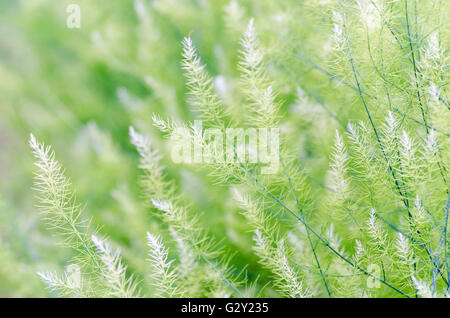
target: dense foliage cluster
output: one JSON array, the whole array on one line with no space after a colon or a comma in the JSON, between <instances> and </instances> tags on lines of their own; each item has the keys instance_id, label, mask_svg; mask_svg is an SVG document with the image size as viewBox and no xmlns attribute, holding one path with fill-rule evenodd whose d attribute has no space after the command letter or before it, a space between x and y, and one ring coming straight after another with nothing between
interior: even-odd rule
<instances>
[{"instance_id":1,"label":"dense foliage cluster","mask_svg":"<svg viewBox=\"0 0 450 318\"><path fill-rule=\"evenodd\" d=\"M221 0L117 0L110 2L80 0L81 28L70 29L66 25L68 1L0 1L0 35L0 175L0 296L129 297L448 297L450 293L449 187L450 149L450 99L448 95L450 2L439 0L325 0L321 1ZM276 173L264 173L264 165L234 151L235 161L224 160L224 149L194 123L200 119L204 128L224 131L228 128L278 128L280 134ZM179 164L172 159L174 143L191 144L202 153L204 159Z\"/></svg>"}]
</instances>

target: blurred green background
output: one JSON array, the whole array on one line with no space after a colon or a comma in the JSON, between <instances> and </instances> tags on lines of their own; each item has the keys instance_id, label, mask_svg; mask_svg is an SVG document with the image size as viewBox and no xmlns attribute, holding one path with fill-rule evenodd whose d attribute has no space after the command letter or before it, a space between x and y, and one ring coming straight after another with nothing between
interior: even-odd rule
<instances>
[{"instance_id":1,"label":"blurred green background","mask_svg":"<svg viewBox=\"0 0 450 318\"><path fill-rule=\"evenodd\" d=\"M54 149L58 160L63 164L77 194L77 199L84 207L83 214L121 249L125 261L139 279L147 274L145 236L147 229L160 234L161 227L156 218L150 213L139 186L138 156L129 141L127 128L132 125L151 137L153 143L165 155L163 161L169 175L190 200L191 208L201 213L201 222L228 250L236 253L232 263L238 269L246 268L251 281L262 275L261 285L268 283L251 250L251 236L246 233L242 218L230 204L228 187L216 184L203 172L190 167L173 164L167 154L162 137L152 125L151 118L154 113L184 121L192 120L196 116L187 103L185 82L180 64L182 38L190 33L208 70L215 78L219 93L229 106L240 104L238 61L239 40L250 18L254 17L261 41L266 50L269 73L274 80L282 107L283 122L290 124L288 141L300 149L298 155L313 178L322 182L328 166L328 155L335 129L348 121L364 118L359 98L353 90L338 85L308 61L324 61L321 66L328 67L326 46L332 27L328 1L293 1L166 0L142 1L118 0L111 1L89 0L66 1L38 0L0 0L0 296L52 296L35 273L40 270L58 270L70 264L71 252L58 246L58 239L47 228L36 208L32 183L34 169L27 139L31 132ZM311 113L295 113L296 90L299 86L311 92L328 108L316 106ZM70 29L66 26L67 6L73 2L81 6L81 28ZM386 114L377 112L378 106L373 105L374 117L381 118ZM312 182L313 191L324 192L323 188Z\"/></svg>"}]
</instances>

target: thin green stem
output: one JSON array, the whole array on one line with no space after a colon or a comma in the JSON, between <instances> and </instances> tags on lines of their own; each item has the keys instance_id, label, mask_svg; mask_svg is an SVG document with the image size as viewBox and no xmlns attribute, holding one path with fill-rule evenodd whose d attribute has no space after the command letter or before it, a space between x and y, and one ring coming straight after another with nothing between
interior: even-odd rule
<instances>
[{"instance_id":1,"label":"thin green stem","mask_svg":"<svg viewBox=\"0 0 450 318\"><path fill-rule=\"evenodd\" d=\"M323 272L314 246L311 238L309 229L305 226L306 231L309 244L313 253L315 260L317 266L319 270L321 276L328 295L330 298L331 296L331 291L330 291L325 277ZM281 155L282 154L279 154L279 158L282 165L284 171L288 179L292 193L295 198L299 214L304 218L305 218L301 204L297 195L290 176L287 170L283 159Z\"/></svg>"}]
</instances>

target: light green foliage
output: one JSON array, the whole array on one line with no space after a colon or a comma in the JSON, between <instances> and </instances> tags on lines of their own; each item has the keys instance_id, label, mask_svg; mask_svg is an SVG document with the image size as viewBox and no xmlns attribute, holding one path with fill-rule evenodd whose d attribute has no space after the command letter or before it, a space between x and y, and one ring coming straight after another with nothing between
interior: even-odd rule
<instances>
[{"instance_id":1,"label":"light green foliage","mask_svg":"<svg viewBox=\"0 0 450 318\"><path fill-rule=\"evenodd\" d=\"M120 297L136 297L136 287L132 281L132 279L126 277L126 267L121 263L120 254L118 250L113 251L109 244L96 236L92 234L92 240L97 249L97 253L103 264L102 269L102 273L107 283L107 290L111 294L107 296Z\"/></svg>"},{"instance_id":2,"label":"light green foliage","mask_svg":"<svg viewBox=\"0 0 450 318\"><path fill-rule=\"evenodd\" d=\"M81 28L72 30L66 26L68 1L0 1L0 35L0 63L0 296L89 297L448 297L450 288L449 191L450 146L449 70L450 2L409 0L242 1L116 0L106 5L100 1L80 0ZM279 153L274 153L277 172L263 174L264 165L238 155L239 145L232 143L231 161L225 161L227 137L220 143L197 126L200 119L204 128L221 134L228 128L280 128ZM175 163L173 149L179 145L192 145L193 158Z\"/></svg>"}]
</instances>

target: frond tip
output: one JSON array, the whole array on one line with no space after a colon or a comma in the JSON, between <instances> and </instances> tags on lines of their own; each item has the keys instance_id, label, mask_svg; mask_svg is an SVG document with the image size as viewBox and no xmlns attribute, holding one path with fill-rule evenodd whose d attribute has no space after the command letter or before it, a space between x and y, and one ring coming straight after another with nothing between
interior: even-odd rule
<instances>
[{"instance_id":1,"label":"frond tip","mask_svg":"<svg viewBox=\"0 0 450 318\"><path fill-rule=\"evenodd\" d=\"M55 155L51 148L41 143L31 133L29 144L33 151L33 154L36 159L35 165L39 168L35 175L35 188L39 193L38 198L40 211L44 214L49 225L57 231L57 233L63 237L65 245L76 250L90 259L94 264L98 264L92 244L89 239L87 225L86 221L81 220L81 209L75 202L74 195L70 188L71 188L70 180L64 175L63 168L55 158Z\"/></svg>"},{"instance_id":2,"label":"frond tip","mask_svg":"<svg viewBox=\"0 0 450 318\"><path fill-rule=\"evenodd\" d=\"M271 84L266 73L265 66L263 62L264 54L260 47L256 31L254 25L254 20L251 18L240 42L241 47L239 68L241 72L241 82L245 92L248 96L249 105L246 106L249 113L249 121L260 127L275 127L278 122L278 112L280 105L276 101L276 94L272 89Z\"/></svg>"},{"instance_id":3,"label":"frond tip","mask_svg":"<svg viewBox=\"0 0 450 318\"><path fill-rule=\"evenodd\" d=\"M202 64L194 46L191 37L189 36L184 38L182 42L183 48L183 59L182 66L185 71L185 76L187 80L187 84L191 98L191 103L201 114L202 119L210 123L219 127L222 126L222 121L224 114L224 109L218 97L214 91L213 81L211 77L205 69L205 65Z\"/></svg>"},{"instance_id":4,"label":"frond tip","mask_svg":"<svg viewBox=\"0 0 450 318\"><path fill-rule=\"evenodd\" d=\"M152 233L147 232L147 244L150 249L149 252L149 261L152 265L154 284L157 290L157 296L164 297L176 297L179 293L176 284L177 275L175 271L171 267L173 260L169 261L168 258L168 250L164 246L160 238L151 234Z\"/></svg>"},{"instance_id":5,"label":"frond tip","mask_svg":"<svg viewBox=\"0 0 450 318\"><path fill-rule=\"evenodd\" d=\"M136 287L133 283L131 278L127 279L126 276L126 267L122 263L119 250L113 250L107 242L101 239L97 235L92 235L92 241L97 248L97 252L103 264L103 269L102 274L106 281L110 291L109 292L110 296L127 298L131 297L135 297Z\"/></svg>"},{"instance_id":6,"label":"frond tip","mask_svg":"<svg viewBox=\"0 0 450 318\"><path fill-rule=\"evenodd\" d=\"M275 250L271 245L268 238L263 235L259 229L254 230L255 234L253 238L255 243L254 249L259 258L261 263L268 269L271 271L274 278L274 282L280 292L284 294L285 296L293 298L301 298L310 297L309 292L305 289L297 271L291 266L288 259L284 240L277 241Z\"/></svg>"},{"instance_id":7,"label":"frond tip","mask_svg":"<svg viewBox=\"0 0 450 318\"><path fill-rule=\"evenodd\" d=\"M73 277L69 275L65 274L60 277L57 273L51 272L37 272L37 274L47 286L47 288L57 293L62 296L69 297L85 297L90 296L84 292L81 283L81 276Z\"/></svg>"},{"instance_id":8,"label":"frond tip","mask_svg":"<svg viewBox=\"0 0 450 318\"><path fill-rule=\"evenodd\" d=\"M333 147L333 152L331 156L331 168L329 172L330 176L330 185L336 195L338 199L342 200L347 198L349 190L349 182L347 178L347 165L349 160L346 147L342 137L336 129L335 138L335 143Z\"/></svg>"}]
</instances>

